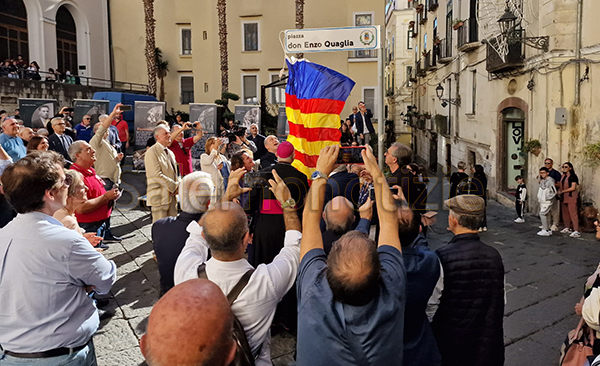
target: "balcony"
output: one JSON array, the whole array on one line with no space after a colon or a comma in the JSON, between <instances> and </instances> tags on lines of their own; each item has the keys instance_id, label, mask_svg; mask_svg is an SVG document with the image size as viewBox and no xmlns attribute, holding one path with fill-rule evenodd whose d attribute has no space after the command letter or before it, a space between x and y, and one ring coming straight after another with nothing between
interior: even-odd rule
<instances>
[{"instance_id":1,"label":"balcony","mask_svg":"<svg viewBox=\"0 0 600 366\"><path fill-rule=\"evenodd\" d=\"M425 72L435 69L437 65L437 56L436 58L435 50L431 51L428 51L424 56L423 60L424 64L423 68L424 68Z\"/></svg>"},{"instance_id":2,"label":"balcony","mask_svg":"<svg viewBox=\"0 0 600 366\"><path fill-rule=\"evenodd\" d=\"M446 39L441 40L440 44L438 45L437 46L439 50L438 56L438 62L444 64L451 62L452 58L452 47L451 38L450 41L446 38Z\"/></svg>"},{"instance_id":3,"label":"balcony","mask_svg":"<svg viewBox=\"0 0 600 366\"><path fill-rule=\"evenodd\" d=\"M505 61L500 57L494 48L492 43L497 42L494 38L486 43L487 50L486 65L487 71L491 73L501 73L511 71L523 67L524 63L524 56L523 43L517 40L523 36L524 32L523 30L515 30L514 33L513 40L509 41L508 46L508 53L505 58Z\"/></svg>"},{"instance_id":4,"label":"balcony","mask_svg":"<svg viewBox=\"0 0 600 366\"><path fill-rule=\"evenodd\" d=\"M434 12L438 9L439 5L439 1L437 0L427 0L427 7L429 12Z\"/></svg>"},{"instance_id":5,"label":"balcony","mask_svg":"<svg viewBox=\"0 0 600 366\"><path fill-rule=\"evenodd\" d=\"M355 51L348 51L348 58L349 60L358 61L371 61L376 60L378 56L377 51L378 50L359 50Z\"/></svg>"},{"instance_id":6,"label":"balcony","mask_svg":"<svg viewBox=\"0 0 600 366\"><path fill-rule=\"evenodd\" d=\"M458 29L458 50L462 52L468 52L472 50L476 49L480 46L478 35L478 24L476 18L470 18L465 21L463 26Z\"/></svg>"},{"instance_id":7,"label":"balcony","mask_svg":"<svg viewBox=\"0 0 600 366\"><path fill-rule=\"evenodd\" d=\"M418 77L422 77L426 75L425 63L424 59L420 59L420 60L416 62L416 73Z\"/></svg>"}]
</instances>

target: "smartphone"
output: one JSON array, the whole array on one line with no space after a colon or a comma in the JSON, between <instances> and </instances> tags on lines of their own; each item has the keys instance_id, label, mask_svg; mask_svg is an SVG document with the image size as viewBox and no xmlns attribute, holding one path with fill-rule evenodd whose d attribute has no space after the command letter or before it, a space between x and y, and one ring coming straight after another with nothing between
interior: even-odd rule
<instances>
[{"instance_id":1,"label":"smartphone","mask_svg":"<svg viewBox=\"0 0 600 366\"><path fill-rule=\"evenodd\" d=\"M354 147L344 147L340 148L338 156L335 164L364 164L361 153L367 147L361 146Z\"/></svg>"},{"instance_id":2,"label":"smartphone","mask_svg":"<svg viewBox=\"0 0 600 366\"><path fill-rule=\"evenodd\" d=\"M256 188L269 187L268 179L273 179L273 176L271 172L264 172L253 172L245 173L244 178L244 187Z\"/></svg>"},{"instance_id":3,"label":"smartphone","mask_svg":"<svg viewBox=\"0 0 600 366\"><path fill-rule=\"evenodd\" d=\"M132 105L121 105L119 109L122 111L131 111L132 109Z\"/></svg>"},{"instance_id":4,"label":"smartphone","mask_svg":"<svg viewBox=\"0 0 600 366\"><path fill-rule=\"evenodd\" d=\"M398 188L390 188L392 195L398 195Z\"/></svg>"},{"instance_id":5,"label":"smartphone","mask_svg":"<svg viewBox=\"0 0 600 366\"><path fill-rule=\"evenodd\" d=\"M374 187L370 187L369 190L369 196L371 200L371 201L375 201L375 194Z\"/></svg>"}]
</instances>

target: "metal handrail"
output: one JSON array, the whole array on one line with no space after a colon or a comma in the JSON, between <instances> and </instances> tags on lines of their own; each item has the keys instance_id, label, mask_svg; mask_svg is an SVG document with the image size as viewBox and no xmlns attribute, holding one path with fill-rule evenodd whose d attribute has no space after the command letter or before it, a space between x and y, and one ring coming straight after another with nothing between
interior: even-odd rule
<instances>
[{"instance_id":1,"label":"metal handrail","mask_svg":"<svg viewBox=\"0 0 600 366\"><path fill-rule=\"evenodd\" d=\"M61 80L55 80L58 75L44 71L33 72L23 68L17 70L17 79L27 80L47 83L48 82L55 82L67 84L81 85L91 87L125 90L131 91L148 92L148 85L136 83L111 80L84 76L72 75L67 76L63 74ZM11 78L9 75L5 76L2 77Z\"/></svg>"}]
</instances>

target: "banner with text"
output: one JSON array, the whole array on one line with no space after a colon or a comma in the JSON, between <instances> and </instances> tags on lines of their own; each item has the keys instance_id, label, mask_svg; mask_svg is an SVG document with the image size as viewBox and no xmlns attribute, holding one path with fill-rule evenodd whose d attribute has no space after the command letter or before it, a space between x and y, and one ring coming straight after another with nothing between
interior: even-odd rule
<instances>
[{"instance_id":1,"label":"banner with text","mask_svg":"<svg viewBox=\"0 0 600 366\"><path fill-rule=\"evenodd\" d=\"M294 29L285 31L285 47L287 53L324 52L333 51L372 50L381 48L380 26L361 26L359 27L327 28L317 29Z\"/></svg>"}]
</instances>

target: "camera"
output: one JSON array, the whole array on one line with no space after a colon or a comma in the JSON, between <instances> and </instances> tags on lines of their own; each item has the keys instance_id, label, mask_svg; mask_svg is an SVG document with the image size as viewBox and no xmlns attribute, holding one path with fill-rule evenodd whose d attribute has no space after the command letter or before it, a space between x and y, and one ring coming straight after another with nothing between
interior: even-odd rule
<instances>
[{"instance_id":1,"label":"camera","mask_svg":"<svg viewBox=\"0 0 600 366\"><path fill-rule=\"evenodd\" d=\"M246 133L247 128L236 124L231 129L222 131L221 133L221 137L226 137L231 141L235 141L237 136L238 137L244 137Z\"/></svg>"}]
</instances>

